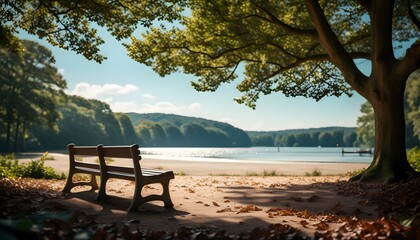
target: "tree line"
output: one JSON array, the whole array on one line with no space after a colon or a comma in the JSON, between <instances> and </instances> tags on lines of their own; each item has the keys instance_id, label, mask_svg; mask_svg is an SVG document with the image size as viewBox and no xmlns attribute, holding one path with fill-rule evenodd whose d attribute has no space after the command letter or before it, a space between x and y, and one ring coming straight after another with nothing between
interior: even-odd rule
<instances>
[{"instance_id":1,"label":"tree line","mask_svg":"<svg viewBox=\"0 0 420 240\"><path fill-rule=\"evenodd\" d=\"M2 151L57 150L61 150L65 148L67 144L72 143L79 145L95 145L100 143L106 145L116 145L137 143L141 146L146 147L247 147L251 146L251 142L247 134L243 131L227 124L218 123L211 127L194 122L186 121L179 127L173 124L168 121L158 122L147 120L141 121L137 125L133 125L129 115L122 113L114 113L110 108L108 104L94 99L86 99L82 97L66 95L57 108L57 112L60 116L55 125L52 127L48 125L32 125L28 128L19 130L19 134L10 138L15 143L13 149L6 149L4 144L1 145ZM224 128L218 128L217 124L221 124ZM4 141L4 134L2 134L2 141ZM12 128L15 130L17 124Z\"/></svg>"},{"instance_id":2,"label":"tree line","mask_svg":"<svg viewBox=\"0 0 420 240\"><path fill-rule=\"evenodd\" d=\"M352 147L357 146L357 137L355 128L340 128L336 127L338 128L324 129L301 130L296 133L288 133L287 131L283 132L261 133L258 134L254 133L251 135L251 139L254 146L267 146L290 147Z\"/></svg>"}]
</instances>

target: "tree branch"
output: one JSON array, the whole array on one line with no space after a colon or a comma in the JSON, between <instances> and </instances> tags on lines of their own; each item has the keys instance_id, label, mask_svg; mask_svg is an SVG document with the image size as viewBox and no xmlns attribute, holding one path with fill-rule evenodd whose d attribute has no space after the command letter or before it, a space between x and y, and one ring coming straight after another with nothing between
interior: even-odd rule
<instances>
[{"instance_id":1,"label":"tree branch","mask_svg":"<svg viewBox=\"0 0 420 240\"><path fill-rule=\"evenodd\" d=\"M378 0L373 0L372 7L370 15L371 21L372 48L372 70L375 75L375 70L381 71L384 69L391 69L390 67L396 60L394 55L392 39L392 19L394 4L393 0L386 1Z\"/></svg>"},{"instance_id":2,"label":"tree branch","mask_svg":"<svg viewBox=\"0 0 420 240\"><path fill-rule=\"evenodd\" d=\"M268 10L263 7L258 5L254 3L254 4L257 8L261 10L268 15L269 19L265 18L268 21L275 24L279 26L283 29L289 33L297 35L306 36L313 38L316 36L316 31L314 30L309 30L296 28L289 25L279 19Z\"/></svg>"},{"instance_id":3,"label":"tree branch","mask_svg":"<svg viewBox=\"0 0 420 240\"><path fill-rule=\"evenodd\" d=\"M367 77L358 69L351 56L344 48L331 28L318 2L313 0L305 0L305 4L313 23L318 35L318 40L325 49L327 53L331 58L331 62L335 64L342 73L346 82L350 84L355 91L364 96L366 96L365 90Z\"/></svg>"},{"instance_id":4,"label":"tree branch","mask_svg":"<svg viewBox=\"0 0 420 240\"><path fill-rule=\"evenodd\" d=\"M412 6L411 0L409 0L408 13L408 14L410 17L414 25L417 26L417 27L420 31L420 20L416 18L416 17L413 11Z\"/></svg>"},{"instance_id":5,"label":"tree branch","mask_svg":"<svg viewBox=\"0 0 420 240\"><path fill-rule=\"evenodd\" d=\"M405 82L410 74L415 71L419 69L420 69L420 41L415 42L410 48L408 48L404 57L398 64L397 69L397 73L400 77L398 78Z\"/></svg>"}]
</instances>

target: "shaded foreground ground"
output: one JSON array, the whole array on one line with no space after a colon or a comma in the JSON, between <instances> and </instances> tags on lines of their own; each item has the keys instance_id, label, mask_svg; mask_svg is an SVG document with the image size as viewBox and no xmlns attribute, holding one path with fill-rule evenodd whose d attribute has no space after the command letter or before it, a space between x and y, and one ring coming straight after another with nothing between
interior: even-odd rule
<instances>
[{"instance_id":1,"label":"shaded foreground ground","mask_svg":"<svg viewBox=\"0 0 420 240\"><path fill-rule=\"evenodd\" d=\"M279 177L201 176L177 176L171 183L171 196L175 205L174 209L165 209L160 202L153 202L142 205L136 213L128 213L124 210L129 206L134 186L132 182L120 180L110 180L107 193L113 197L105 202L95 202L95 193L87 188L79 187L67 196L59 192L64 185L64 181L36 180L32 179L0 180L1 218L15 219L27 215L41 212L68 213L72 218L64 220L46 220L38 231L41 236L48 236L52 239L73 238L82 235L87 238L102 239L117 237L125 239L140 237L151 239L204 239L208 238L245 239L265 238L296 239L420 239L420 180L416 179L405 183L389 185L351 183L344 177ZM162 190L157 184L145 189L144 195ZM23 237L25 233L15 233Z\"/></svg>"}]
</instances>

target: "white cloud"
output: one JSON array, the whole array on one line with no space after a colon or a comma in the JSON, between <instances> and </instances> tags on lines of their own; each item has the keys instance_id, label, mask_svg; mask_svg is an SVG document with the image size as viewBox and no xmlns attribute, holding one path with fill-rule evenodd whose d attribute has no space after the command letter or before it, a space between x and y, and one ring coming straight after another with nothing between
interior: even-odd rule
<instances>
[{"instance_id":1,"label":"white cloud","mask_svg":"<svg viewBox=\"0 0 420 240\"><path fill-rule=\"evenodd\" d=\"M164 101L156 102L152 104L148 103L143 103L142 105L138 105L136 102L132 101L122 102L124 101L107 101L111 108L115 112L126 112L149 113L166 113L171 114L188 115L198 112L201 108L201 104L197 103L193 103L187 106L180 106L173 103Z\"/></svg>"},{"instance_id":2,"label":"white cloud","mask_svg":"<svg viewBox=\"0 0 420 240\"><path fill-rule=\"evenodd\" d=\"M138 89L136 86L129 84L124 85L124 86L116 84L110 84L98 85L86 83L82 82L77 84L74 90L69 93L71 94L81 96L87 98L104 99L108 97L106 96L113 95L122 95L138 91Z\"/></svg>"},{"instance_id":3,"label":"white cloud","mask_svg":"<svg viewBox=\"0 0 420 240\"><path fill-rule=\"evenodd\" d=\"M189 110L193 112L200 110L202 106L200 103L195 102L195 103L190 104L188 107Z\"/></svg>"},{"instance_id":4,"label":"white cloud","mask_svg":"<svg viewBox=\"0 0 420 240\"><path fill-rule=\"evenodd\" d=\"M153 100L157 98L155 96L148 93L142 95L143 98Z\"/></svg>"}]
</instances>

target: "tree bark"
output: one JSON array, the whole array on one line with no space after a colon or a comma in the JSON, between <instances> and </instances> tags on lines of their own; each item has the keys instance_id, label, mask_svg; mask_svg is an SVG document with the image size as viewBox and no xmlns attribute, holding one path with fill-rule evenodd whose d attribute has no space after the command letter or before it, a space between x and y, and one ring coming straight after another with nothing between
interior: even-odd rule
<instances>
[{"instance_id":1,"label":"tree bark","mask_svg":"<svg viewBox=\"0 0 420 240\"><path fill-rule=\"evenodd\" d=\"M419 173L414 170L407 161L405 141L405 124L403 98L403 91L399 91L396 89L391 90L390 86L387 92L390 94L381 94L380 96L370 100L375 112L375 145L374 158L370 166L360 174L350 179L365 182L371 181L388 183L397 182L412 177L419 176Z\"/></svg>"}]
</instances>

